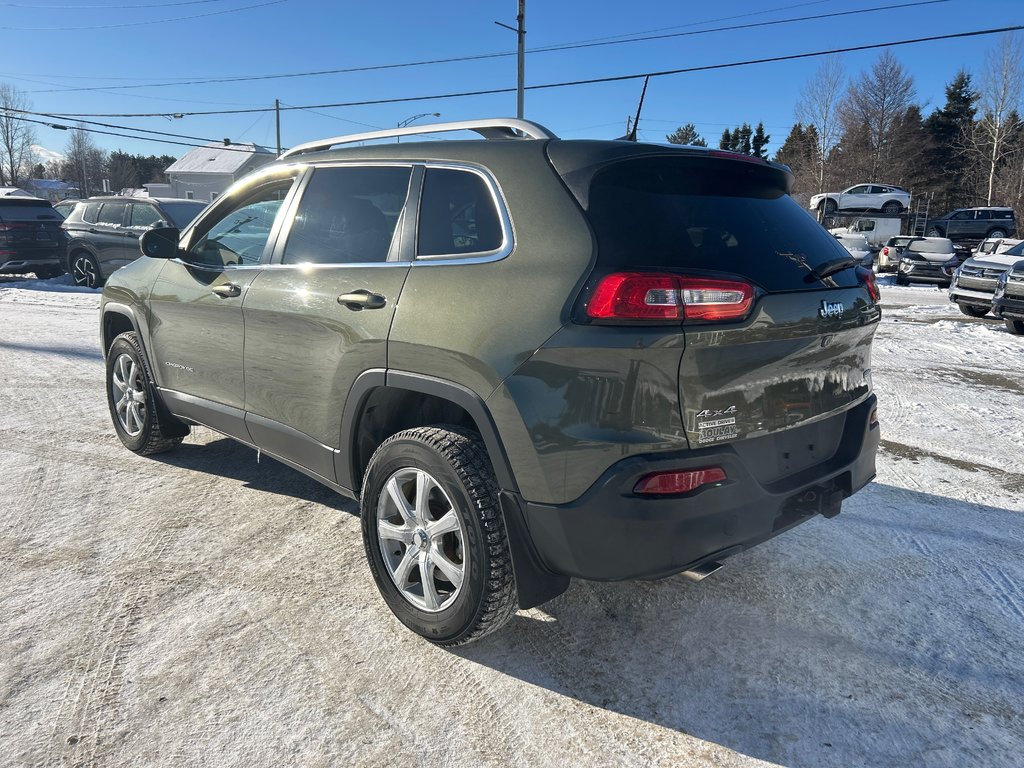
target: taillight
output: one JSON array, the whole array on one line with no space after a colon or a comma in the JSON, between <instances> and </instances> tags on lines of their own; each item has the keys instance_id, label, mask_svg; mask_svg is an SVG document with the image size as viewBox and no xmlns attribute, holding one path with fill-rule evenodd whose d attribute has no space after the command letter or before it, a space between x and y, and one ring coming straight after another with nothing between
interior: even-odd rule
<instances>
[{"instance_id":1,"label":"taillight","mask_svg":"<svg viewBox=\"0 0 1024 768\"><path fill-rule=\"evenodd\" d=\"M882 250L882 255L888 256L889 252L889 249L886 245Z\"/></svg>"},{"instance_id":2,"label":"taillight","mask_svg":"<svg viewBox=\"0 0 1024 768\"><path fill-rule=\"evenodd\" d=\"M718 467L712 467L694 470L662 472L650 474L642 478L634 488L634 493L641 495L667 495L687 493L707 485L713 485L726 481L725 471Z\"/></svg>"},{"instance_id":3,"label":"taillight","mask_svg":"<svg viewBox=\"0 0 1024 768\"><path fill-rule=\"evenodd\" d=\"M744 319L749 313L754 299L754 287L744 281L681 276L659 273L611 273L600 280L586 307L589 318L601 320L674 320L719 321Z\"/></svg>"},{"instance_id":4,"label":"taillight","mask_svg":"<svg viewBox=\"0 0 1024 768\"><path fill-rule=\"evenodd\" d=\"M880 292L877 283L875 274L872 270L862 267L858 267L856 271L860 281L866 288L872 300L877 303L880 299Z\"/></svg>"}]
</instances>

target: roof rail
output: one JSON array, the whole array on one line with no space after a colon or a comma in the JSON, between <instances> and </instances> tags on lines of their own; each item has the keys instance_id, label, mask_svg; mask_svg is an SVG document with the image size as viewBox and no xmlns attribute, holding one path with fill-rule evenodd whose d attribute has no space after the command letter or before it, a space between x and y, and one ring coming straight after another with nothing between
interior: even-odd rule
<instances>
[{"instance_id":1,"label":"roof rail","mask_svg":"<svg viewBox=\"0 0 1024 768\"><path fill-rule=\"evenodd\" d=\"M558 137L547 129L535 122L512 118L493 118L411 126L400 128L346 135L313 141L298 145L281 154L280 159L291 157L303 153L327 150L334 146L387 138L395 138L414 135L467 130L476 132L487 139L553 139Z\"/></svg>"}]
</instances>

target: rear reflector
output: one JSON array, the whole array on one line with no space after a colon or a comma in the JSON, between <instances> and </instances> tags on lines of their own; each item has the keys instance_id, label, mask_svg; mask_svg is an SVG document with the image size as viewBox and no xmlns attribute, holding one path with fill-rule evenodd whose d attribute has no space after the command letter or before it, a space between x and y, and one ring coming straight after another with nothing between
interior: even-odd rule
<instances>
[{"instance_id":1,"label":"rear reflector","mask_svg":"<svg viewBox=\"0 0 1024 768\"><path fill-rule=\"evenodd\" d=\"M745 319L753 305L754 293L753 286L743 281L688 277L659 273L641 273L623 272L606 275L599 283L593 293L586 310L589 317L602 320L679 320L712 321Z\"/></svg>"},{"instance_id":2,"label":"rear reflector","mask_svg":"<svg viewBox=\"0 0 1024 768\"><path fill-rule=\"evenodd\" d=\"M873 408L869 416L869 427L874 427L878 425L879 421L877 412L877 408Z\"/></svg>"},{"instance_id":3,"label":"rear reflector","mask_svg":"<svg viewBox=\"0 0 1024 768\"><path fill-rule=\"evenodd\" d=\"M641 479L634 488L634 493L642 495L667 495L687 493L707 485L717 484L726 480L725 471L718 467L694 470L663 472L650 474Z\"/></svg>"}]
</instances>

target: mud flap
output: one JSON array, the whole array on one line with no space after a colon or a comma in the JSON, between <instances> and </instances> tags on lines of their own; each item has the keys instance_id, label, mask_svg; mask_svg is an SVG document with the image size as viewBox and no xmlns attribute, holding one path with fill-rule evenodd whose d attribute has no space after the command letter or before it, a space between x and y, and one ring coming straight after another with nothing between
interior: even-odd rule
<instances>
[{"instance_id":1,"label":"mud flap","mask_svg":"<svg viewBox=\"0 0 1024 768\"><path fill-rule=\"evenodd\" d=\"M517 587L519 609L525 609L535 607L552 599L563 593L569 587L570 577L549 571L542 563L533 545L518 495L503 489L500 493L500 502L510 546Z\"/></svg>"}]
</instances>

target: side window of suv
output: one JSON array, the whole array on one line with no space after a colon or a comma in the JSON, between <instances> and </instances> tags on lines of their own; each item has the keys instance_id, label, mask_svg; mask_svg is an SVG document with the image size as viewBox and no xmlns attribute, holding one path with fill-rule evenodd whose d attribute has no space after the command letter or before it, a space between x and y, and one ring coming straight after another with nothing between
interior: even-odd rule
<instances>
[{"instance_id":1,"label":"side window of suv","mask_svg":"<svg viewBox=\"0 0 1024 768\"><path fill-rule=\"evenodd\" d=\"M202 228L193 235L193 243L189 249L189 258L193 263L218 267L223 266L258 264L261 259L275 222L294 180L286 179L259 187L218 218L203 223Z\"/></svg>"},{"instance_id":2,"label":"side window of suv","mask_svg":"<svg viewBox=\"0 0 1024 768\"><path fill-rule=\"evenodd\" d=\"M481 175L474 172L454 169L426 168L420 210L417 256L463 255L492 252L501 248L504 239L500 219L490 187Z\"/></svg>"},{"instance_id":3,"label":"side window of suv","mask_svg":"<svg viewBox=\"0 0 1024 768\"><path fill-rule=\"evenodd\" d=\"M162 219L159 212L152 204L141 204L137 203L132 205L132 209L130 219L130 226L135 227L149 227Z\"/></svg>"},{"instance_id":4,"label":"side window of suv","mask_svg":"<svg viewBox=\"0 0 1024 768\"><path fill-rule=\"evenodd\" d=\"M82 206L83 210L81 216L82 221L93 224L98 223L99 212L102 204L97 202L89 202Z\"/></svg>"},{"instance_id":5,"label":"side window of suv","mask_svg":"<svg viewBox=\"0 0 1024 768\"><path fill-rule=\"evenodd\" d=\"M967 210L965 211L960 211L949 218L956 221L967 220L971 220L974 216L972 211Z\"/></svg>"},{"instance_id":6,"label":"side window of suv","mask_svg":"<svg viewBox=\"0 0 1024 768\"><path fill-rule=\"evenodd\" d=\"M108 202L102 204L99 214L97 223L118 226L122 224L127 203L121 202Z\"/></svg>"},{"instance_id":7,"label":"side window of suv","mask_svg":"<svg viewBox=\"0 0 1024 768\"><path fill-rule=\"evenodd\" d=\"M303 194L291 226L282 260L283 264L344 264L387 262L399 218L406 201L412 168L399 166L372 167L358 166L317 167Z\"/></svg>"},{"instance_id":8,"label":"side window of suv","mask_svg":"<svg viewBox=\"0 0 1024 768\"><path fill-rule=\"evenodd\" d=\"M993 218L992 210L979 210L975 213L977 214L976 218L980 220L989 220Z\"/></svg>"}]
</instances>

